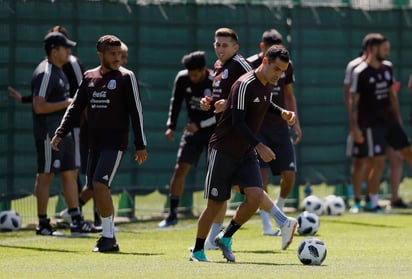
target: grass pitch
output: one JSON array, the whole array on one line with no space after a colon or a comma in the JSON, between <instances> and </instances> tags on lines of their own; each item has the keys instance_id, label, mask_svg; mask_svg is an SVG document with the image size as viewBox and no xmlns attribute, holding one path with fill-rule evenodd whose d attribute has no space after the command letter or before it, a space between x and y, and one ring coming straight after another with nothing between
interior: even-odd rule
<instances>
[{"instance_id":1,"label":"grass pitch","mask_svg":"<svg viewBox=\"0 0 412 279\"><path fill-rule=\"evenodd\" d=\"M236 263L232 264L226 262L219 251L207 251L207 256L214 262L208 263L195 263L189 261L189 247L194 245L197 219L193 218L181 219L176 226L166 229L157 229L157 220L140 221L129 223L117 224L120 253L114 254L91 253L99 235L77 238L71 237L69 231L61 230L68 236L62 237L36 236L33 229L23 229L16 232L0 233L0 278L169 278L346 278L411 278L412 270L412 209L405 210L393 210L388 214L378 214L366 213L354 214L346 213L342 216L321 216L321 225L316 237L324 241L328 251L327 257L321 266L306 266L301 264L297 257L297 247L305 237L296 235L293 242L287 251L280 251L281 237L262 236L260 216L256 215L235 234L232 247L236 257ZM159 201L159 196L150 196L142 199L161 208L164 200ZM195 212L201 209L201 192L195 199ZM412 187L402 188L401 193L409 195ZM296 217L299 212L289 214ZM325 195L315 192L321 196Z\"/></svg>"}]
</instances>

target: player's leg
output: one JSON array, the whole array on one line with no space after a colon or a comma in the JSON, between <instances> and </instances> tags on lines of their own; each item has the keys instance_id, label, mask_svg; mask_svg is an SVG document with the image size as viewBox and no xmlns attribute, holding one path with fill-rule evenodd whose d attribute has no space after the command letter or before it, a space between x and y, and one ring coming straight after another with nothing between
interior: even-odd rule
<instances>
[{"instance_id":1,"label":"player's leg","mask_svg":"<svg viewBox=\"0 0 412 279\"><path fill-rule=\"evenodd\" d=\"M263 192L263 197L259 206L262 209L269 213L275 221L280 229L282 237L282 242L281 249L286 250L292 241L297 225L297 221L295 218L287 217L283 212L271 199L269 195L265 192Z\"/></svg>"},{"instance_id":2,"label":"player's leg","mask_svg":"<svg viewBox=\"0 0 412 279\"><path fill-rule=\"evenodd\" d=\"M215 239L220 232L221 232L223 228L223 224L226 213L227 207L227 201L225 201L224 204L216 215L210 229L210 232L206 240L204 247L205 250L213 250L220 249L216 246L215 242Z\"/></svg>"},{"instance_id":3,"label":"player's leg","mask_svg":"<svg viewBox=\"0 0 412 279\"><path fill-rule=\"evenodd\" d=\"M352 178L351 180L353 189L354 197L354 203L350 209L350 212L354 213L358 213L361 209L362 189L362 185L365 180L365 175L366 169L368 162L368 158L360 158L354 157L352 163L352 169L351 173Z\"/></svg>"},{"instance_id":4,"label":"player's leg","mask_svg":"<svg viewBox=\"0 0 412 279\"><path fill-rule=\"evenodd\" d=\"M374 212L380 211L379 210L379 191L381 180L385 165L385 156L383 155L378 155L371 158L372 169L369 173L367 181L367 185L369 190L369 194L371 206L370 210Z\"/></svg>"},{"instance_id":5,"label":"player's leg","mask_svg":"<svg viewBox=\"0 0 412 279\"><path fill-rule=\"evenodd\" d=\"M391 189L391 206L395 208L406 208L408 207L399 196L399 187L402 179L403 171L403 160L402 156L399 151L395 151L390 145L386 149L386 155L389 162L388 177L388 181L390 185Z\"/></svg>"},{"instance_id":6,"label":"player's leg","mask_svg":"<svg viewBox=\"0 0 412 279\"><path fill-rule=\"evenodd\" d=\"M104 150L101 152L90 152L89 156L87 174L87 182L92 181L92 186L97 209L101 216L102 224L102 236L98 241L96 246L93 250L93 252L116 252L120 250L115 236L114 221L114 207L110 189L110 185L115 176L123 156L123 152L114 150Z\"/></svg>"},{"instance_id":7,"label":"player's leg","mask_svg":"<svg viewBox=\"0 0 412 279\"><path fill-rule=\"evenodd\" d=\"M184 191L185 179L191 167L191 164L182 162L178 162L175 166L174 172L171 179L170 183L169 206L169 214L167 218L159 223L157 227L164 228L173 225L177 224L178 220L177 214L178 212L178 206L180 201L181 195L182 197Z\"/></svg>"},{"instance_id":8,"label":"player's leg","mask_svg":"<svg viewBox=\"0 0 412 279\"><path fill-rule=\"evenodd\" d=\"M274 234L273 229L273 227L271 223L269 214L268 212L261 209L260 208L259 212L262 222L262 226L263 234L266 235L272 235ZM267 193L267 187L269 180L269 165L259 158L260 168L262 179L264 189Z\"/></svg>"}]
</instances>

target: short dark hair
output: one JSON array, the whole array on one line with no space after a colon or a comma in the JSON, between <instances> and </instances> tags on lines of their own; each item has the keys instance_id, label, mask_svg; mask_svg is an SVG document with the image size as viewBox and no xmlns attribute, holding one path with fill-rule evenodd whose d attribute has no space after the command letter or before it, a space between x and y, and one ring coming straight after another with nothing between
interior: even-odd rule
<instances>
[{"instance_id":1,"label":"short dark hair","mask_svg":"<svg viewBox=\"0 0 412 279\"><path fill-rule=\"evenodd\" d=\"M113 35L104 35L99 38L96 44L97 51L99 52L103 52L110 46L117 46L121 47L121 40L117 37Z\"/></svg>"},{"instance_id":2,"label":"short dark hair","mask_svg":"<svg viewBox=\"0 0 412 279\"><path fill-rule=\"evenodd\" d=\"M266 51L265 56L266 57L268 58L269 62L270 63L274 61L278 58L282 61L287 62L289 62L290 58L289 53L287 49L281 45L273 45Z\"/></svg>"},{"instance_id":3,"label":"short dark hair","mask_svg":"<svg viewBox=\"0 0 412 279\"><path fill-rule=\"evenodd\" d=\"M283 38L282 40L282 35L275 29L267 29L262 35L262 42L267 46L277 45L282 44Z\"/></svg>"},{"instance_id":4,"label":"short dark hair","mask_svg":"<svg viewBox=\"0 0 412 279\"><path fill-rule=\"evenodd\" d=\"M196 51L192 52L183 56L181 63L189 70L201 69L205 67L206 63L205 54L205 52L201 51Z\"/></svg>"},{"instance_id":5,"label":"short dark hair","mask_svg":"<svg viewBox=\"0 0 412 279\"><path fill-rule=\"evenodd\" d=\"M229 37L234 41L237 43L238 41L238 36L236 32L232 29L228 28L223 27L225 28L220 28L215 31L215 37Z\"/></svg>"},{"instance_id":6,"label":"short dark hair","mask_svg":"<svg viewBox=\"0 0 412 279\"><path fill-rule=\"evenodd\" d=\"M382 43L383 41L387 40L382 34L378 33L368 33L364 38L362 42L362 48L364 51L368 49L367 48L373 45L378 45Z\"/></svg>"}]
</instances>

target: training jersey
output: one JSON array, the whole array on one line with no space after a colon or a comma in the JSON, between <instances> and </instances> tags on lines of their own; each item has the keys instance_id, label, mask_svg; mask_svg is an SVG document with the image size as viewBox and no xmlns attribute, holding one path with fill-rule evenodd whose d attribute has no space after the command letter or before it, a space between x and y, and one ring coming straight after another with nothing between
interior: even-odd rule
<instances>
[{"instance_id":1,"label":"training jersey","mask_svg":"<svg viewBox=\"0 0 412 279\"><path fill-rule=\"evenodd\" d=\"M79 58L73 55L69 55L68 61L67 63L63 65L63 70L67 77L70 85L70 97L72 97L73 98L82 80L84 71L84 67L82 63Z\"/></svg>"},{"instance_id":2,"label":"training jersey","mask_svg":"<svg viewBox=\"0 0 412 279\"><path fill-rule=\"evenodd\" d=\"M242 75L252 70L252 68L246 60L239 54L235 54L233 57L224 64L222 64L220 60L217 60L214 65L214 71L213 92L212 90L213 98L213 102L221 99L227 99L230 93L231 87L236 80Z\"/></svg>"},{"instance_id":3,"label":"training jersey","mask_svg":"<svg viewBox=\"0 0 412 279\"><path fill-rule=\"evenodd\" d=\"M69 83L67 78L62 69L49 62L48 59L44 59L37 67L33 73L32 77L31 86L32 96L34 97L39 96L45 98L46 102L50 103L63 101L69 98L70 93L69 90ZM51 113L39 114L35 113L34 109L32 110L33 116L33 127L34 135L36 140L45 140L47 136L52 137L62 118L65 112L65 109Z\"/></svg>"},{"instance_id":4,"label":"training jersey","mask_svg":"<svg viewBox=\"0 0 412 279\"><path fill-rule=\"evenodd\" d=\"M260 128L266 112L270 104L269 96L273 88L272 84L263 85L259 80L253 70L241 76L233 85L227 101L229 105L225 109L222 113L215 130L211 137L209 146L220 151L228 154L236 158L240 158L244 156L255 152L254 148L259 142L256 135ZM243 113L244 119L240 120L232 118L235 113Z\"/></svg>"},{"instance_id":5,"label":"training jersey","mask_svg":"<svg viewBox=\"0 0 412 279\"><path fill-rule=\"evenodd\" d=\"M353 71L358 65L364 61L364 60L361 56L357 57L348 62L348 63L345 69L344 81L344 85L351 85L352 83L352 77Z\"/></svg>"},{"instance_id":6,"label":"training jersey","mask_svg":"<svg viewBox=\"0 0 412 279\"><path fill-rule=\"evenodd\" d=\"M287 122L282 119L275 107L278 106L285 108L287 108L285 101L284 86L295 82L293 66L291 60L285 72L281 76L274 86L270 96L270 101L272 105L268 110L265 117L262 125L262 129L267 129L272 130L275 128L282 128L289 129ZM254 69L260 66L263 59L257 54L254 55L249 57L248 56L247 60L253 67Z\"/></svg>"},{"instance_id":7,"label":"training jersey","mask_svg":"<svg viewBox=\"0 0 412 279\"><path fill-rule=\"evenodd\" d=\"M390 95L390 89L394 81L393 76L392 65L388 60L381 64L379 68L372 68L367 62L363 61L353 70L353 82L351 86L351 92L354 94L359 93L358 114L358 124L361 128L368 127L373 127L385 125L391 125L397 121L391 104Z\"/></svg>"},{"instance_id":8,"label":"training jersey","mask_svg":"<svg viewBox=\"0 0 412 279\"><path fill-rule=\"evenodd\" d=\"M212 97L212 92L213 74L211 70L207 70L206 77L202 82L196 84L191 81L187 69L178 72L175 79L172 94L170 101L169 112L167 122L167 127L173 130L176 130L177 122L183 101L185 101L187 112L188 122L192 122L196 124L199 129L206 128L215 128L216 120L213 110L205 111L200 108L200 100L206 96Z\"/></svg>"},{"instance_id":9,"label":"training jersey","mask_svg":"<svg viewBox=\"0 0 412 279\"><path fill-rule=\"evenodd\" d=\"M133 72L125 68L121 67L117 70L113 70L104 74L102 74L100 65L99 67L86 71L78 91L72 103L67 110L65 115L59 128L56 132L57 135L63 136L73 128L75 118L81 114L85 108L87 115L88 143L90 148L99 150L106 149L112 149L124 151L127 149L128 141L129 122L131 121L133 133L135 138L134 143L136 149L141 150L145 148L146 144L146 139L143 129L143 123L142 106L139 91L138 83Z\"/></svg>"}]
</instances>

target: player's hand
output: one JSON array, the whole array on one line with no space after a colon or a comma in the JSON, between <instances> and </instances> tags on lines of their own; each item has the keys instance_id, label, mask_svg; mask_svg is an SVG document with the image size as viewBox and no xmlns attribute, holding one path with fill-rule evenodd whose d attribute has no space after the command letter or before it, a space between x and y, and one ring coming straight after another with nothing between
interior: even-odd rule
<instances>
[{"instance_id":1,"label":"player's hand","mask_svg":"<svg viewBox=\"0 0 412 279\"><path fill-rule=\"evenodd\" d=\"M188 122L185 128L186 131L192 134L196 133L199 129L197 125L196 124L192 122Z\"/></svg>"},{"instance_id":2,"label":"player's hand","mask_svg":"<svg viewBox=\"0 0 412 279\"><path fill-rule=\"evenodd\" d=\"M354 141L358 144L360 144L364 142L364 138L362 134L362 132L357 126L356 128L352 128L352 133Z\"/></svg>"},{"instance_id":3,"label":"player's hand","mask_svg":"<svg viewBox=\"0 0 412 279\"><path fill-rule=\"evenodd\" d=\"M296 115L293 111L283 110L281 113L281 117L287 122L289 126L293 126L295 124L296 120Z\"/></svg>"},{"instance_id":4,"label":"player's hand","mask_svg":"<svg viewBox=\"0 0 412 279\"><path fill-rule=\"evenodd\" d=\"M147 150L145 149L141 150L137 150L136 149L134 158L136 162L137 161L140 166L144 161L148 160L147 159Z\"/></svg>"},{"instance_id":5,"label":"player's hand","mask_svg":"<svg viewBox=\"0 0 412 279\"><path fill-rule=\"evenodd\" d=\"M167 140L173 142L175 139L174 134L175 136L175 131L169 128L165 131L165 136Z\"/></svg>"},{"instance_id":6,"label":"player's hand","mask_svg":"<svg viewBox=\"0 0 412 279\"><path fill-rule=\"evenodd\" d=\"M8 88L9 96L16 100L17 101L21 103L22 101L22 97L20 93L12 87L10 86L8 86Z\"/></svg>"},{"instance_id":7,"label":"player's hand","mask_svg":"<svg viewBox=\"0 0 412 279\"><path fill-rule=\"evenodd\" d=\"M294 132L296 136L296 137L293 143L294 144L296 145L297 144L301 141L302 136L302 132L300 126L297 121L293 127Z\"/></svg>"},{"instance_id":8,"label":"player's hand","mask_svg":"<svg viewBox=\"0 0 412 279\"><path fill-rule=\"evenodd\" d=\"M203 97L200 101L200 107L203 111L207 111L210 110L211 106L211 102L213 101L213 98L209 96L207 96Z\"/></svg>"},{"instance_id":9,"label":"player's hand","mask_svg":"<svg viewBox=\"0 0 412 279\"><path fill-rule=\"evenodd\" d=\"M62 139L62 138L56 135L52 138L51 143L51 148L54 150L59 151L59 150L58 146Z\"/></svg>"},{"instance_id":10,"label":"player's hand","mask_svg":"<svg viewBox=\"0 0 412 279\"><path fill-rule=\"evenodd\" d=\"M264 162L269 162L276 159L276 156L274 152L267 146L262 143L259 143L259 144L255 146L255 149L261 158Z\"/></svg>"},{"instance_id":11,"label":"player's hand","mask_svg":"<svg viewBox=\"0 0 412 279\"><path fill-rule=\"evenodd\" d=\"M226 104L226 100L225 99L221 99L217 101L216 101L214 105L215 107L214 113L221 113L224 109Z\"/></svg>"}]
</instances>

